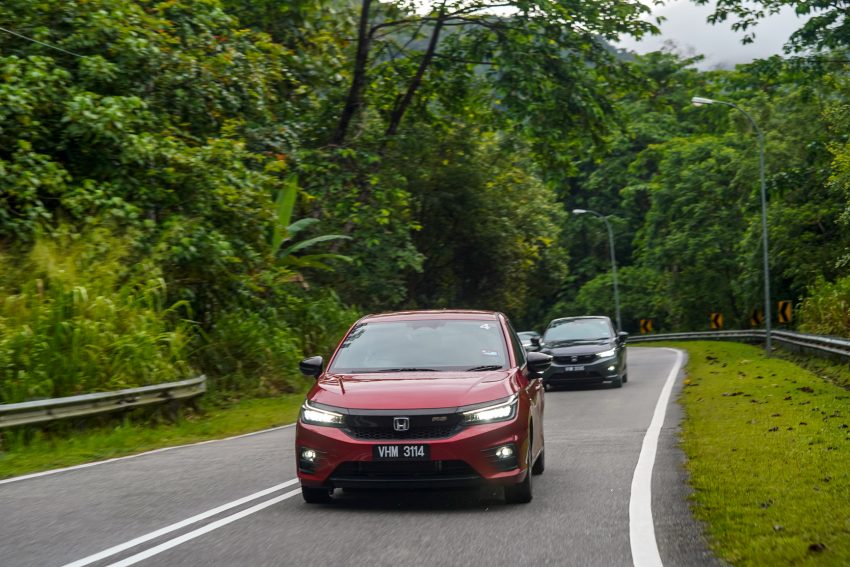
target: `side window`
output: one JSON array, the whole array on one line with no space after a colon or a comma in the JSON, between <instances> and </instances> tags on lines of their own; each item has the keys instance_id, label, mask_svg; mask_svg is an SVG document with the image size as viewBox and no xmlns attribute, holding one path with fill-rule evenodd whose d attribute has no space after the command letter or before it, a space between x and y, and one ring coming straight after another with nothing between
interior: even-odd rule
<instances>
[{"instance_id":1,"label":"side window","mask_svg":"<svg viewBox=\"0 0 850 567\"><path fill-rule=\"evenodd\" d=\"M511 345L513 349L516 361L517 361L517 366L521 368L525 366L527 361L526 352L516 332L510 322L506 320L510 334Z\"/></svg>"}]
</instances>

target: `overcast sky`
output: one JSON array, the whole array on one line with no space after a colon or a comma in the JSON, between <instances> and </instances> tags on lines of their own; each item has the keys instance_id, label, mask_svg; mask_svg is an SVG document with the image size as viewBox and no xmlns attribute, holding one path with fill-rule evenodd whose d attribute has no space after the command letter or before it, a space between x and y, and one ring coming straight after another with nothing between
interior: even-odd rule
<instances>
[{"instance_id":1,"label":"overcast sky","mask_svg":"<svg viewBox=\"0 0 850 567\"><path fill-rule=\"evenodd\" d=\"M676 43L678 53L688 55L692 53L705 55L705 60L698 66L702 69L721 67L732 67L738 63L746 63L756 59L782 53L782 47L792 32L803 24L792 11L787 9L781 13L763 20L755 29L756 37L755 44L741 45L743 33L731 31L731 21L716 25L706 23L706 18L712 11L712 6L697 6L687 0L668 0L666 6L654 8L654 14L666 16L667 20L660 25L661 35L648 38L638 42L630 38L621 42L620 47L643 53L662 49L666 40Z\"/></svg>"}]
</instances>

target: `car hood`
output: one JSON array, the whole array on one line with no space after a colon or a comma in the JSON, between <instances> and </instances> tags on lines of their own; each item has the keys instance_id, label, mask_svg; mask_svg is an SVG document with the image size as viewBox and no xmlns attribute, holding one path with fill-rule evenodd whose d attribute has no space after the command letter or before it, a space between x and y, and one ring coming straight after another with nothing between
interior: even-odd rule
<instances>
[{"instance_id":1,"label":"car hood","mask_svg":"<svg viewBox=\"0 0 850 567\"><path fill-rule=\"evenodd\" d=\"M598 341L600 342L578 343L562 343L552 347L547 346L543 349L546 353L550 353L554 356L561 356L574 355L591 354L608 350L615 347L616 343L613 341Z\"/></svg>"},{"instance_id":2,"label":"car hood","mask_svg":"<svg viewBox=\"0 0 850 567\"><path fill-rule=\"evenodd\" d=\"M518 389L516 371L501 370L482 372L410 372L394 374L325 374L317 382L307 397L312 401L338 407L354 409L412 409L451 408L487 402L507 397Z\"/></svg>"}]
</instances>

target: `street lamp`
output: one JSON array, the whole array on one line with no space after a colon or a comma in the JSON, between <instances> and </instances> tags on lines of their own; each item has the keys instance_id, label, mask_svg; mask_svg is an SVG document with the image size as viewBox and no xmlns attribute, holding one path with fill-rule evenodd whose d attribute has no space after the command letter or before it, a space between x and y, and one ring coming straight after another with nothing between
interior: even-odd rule
<instances>
[{"instance_id":1,"label":"street lamp","mask_svg":"<svg viewBox=\"0 0 850 567\"><path fill-rule=\"evenodd\" d=\"M749 121L756 133L759 147L761 215L763 250L764 292L764 308L766 339L766 355L770 358L771 350L771 312L770 289L770 277L768 255L767 207L766 200L765 173L765 160L764 137L762 132L751 115L734 103L699 97L692 97L691 101L694 106L717 104L734 108L743 114Z\"/></svg>"},{"instance_id":2,"label":"street lamp","mask_svg":"<svg viewBox=\"0 0 850 567\"><path fill-rule=\"evenodd\" d=\"M589 213L602 219L606 227L608 235L611 260L612 266L613 284L615 303L617 330L622 331L619 296L618 292L617 271L615 255L615 251L613 233L607 217L595 211L582 209L575 209L571 212L577 215Z\"/></svg>"}]
</instances>

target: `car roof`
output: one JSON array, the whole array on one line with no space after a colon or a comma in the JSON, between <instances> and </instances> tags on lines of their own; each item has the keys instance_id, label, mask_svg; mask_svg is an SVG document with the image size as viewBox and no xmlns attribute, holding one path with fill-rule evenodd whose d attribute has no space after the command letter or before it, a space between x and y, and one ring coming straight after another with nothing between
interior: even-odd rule
<instances>
[{"instance_id":1,"label":"car roof","mask_svg":"<svg viewBox=\"0 0 850 567\"><path fill-rule=\"evenodd\" d=\"M575 316L573 317L566 317L554 319L550 321L549 326L550 326L554 323L576 320L587 320L600 319L610 321L610 318L606 316Z\"/></svg>"},{"instance_id":2,"label":"car roof","mask_svg":"<svg viewBox=\"0 0 850 567\"><path fill-rule=\"evenodd\" d=\"M498 320L499 313L493 311L471 310L447 309L445 310L427 310L405 311L366 315L359 320L360 323L371 322L420 320L439 319L482 320L487 321Z\"/></svg>"}]
</instances>

